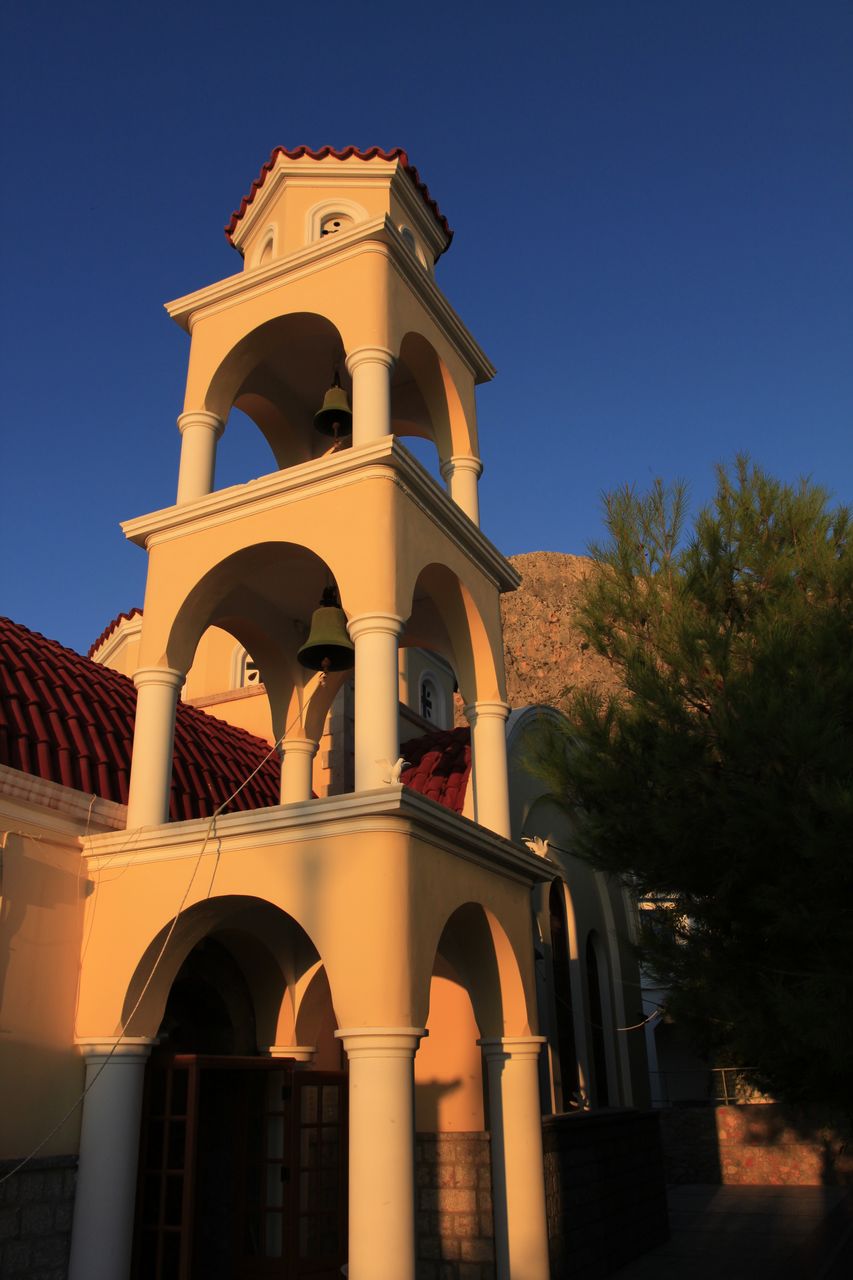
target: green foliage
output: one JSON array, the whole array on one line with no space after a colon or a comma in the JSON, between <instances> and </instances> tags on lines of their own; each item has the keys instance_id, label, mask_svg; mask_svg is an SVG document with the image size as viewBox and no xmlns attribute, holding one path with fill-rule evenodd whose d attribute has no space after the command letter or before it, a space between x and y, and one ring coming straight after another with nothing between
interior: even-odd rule
<instances>
[{"instance_id":1,"label":"green foliage","mask_svg":"<svg viewBox=\"0 0 853 1280\"><path fill-rule=\"evenodd\" d=\"M668 1007L720 1061L749 1068L754 1084L780 1098L850 1108L853 1066L853 552L849 511L829 508L826 492L806 481L795 488L781 484L740 458L732 472L719 468L717 497L685 537L685 491L680 485L668 490L659 482L644 497L627 488L606 498L608 545L593 548L594 563L579 623L589 645L611 661L624 690L616 697L582 691L573 694L569 731L542 752L536 766L577 821L577 853L601 868L622 876L659 905L641 913L646 964L672 989Z\"/></svg>"}]
</instances>

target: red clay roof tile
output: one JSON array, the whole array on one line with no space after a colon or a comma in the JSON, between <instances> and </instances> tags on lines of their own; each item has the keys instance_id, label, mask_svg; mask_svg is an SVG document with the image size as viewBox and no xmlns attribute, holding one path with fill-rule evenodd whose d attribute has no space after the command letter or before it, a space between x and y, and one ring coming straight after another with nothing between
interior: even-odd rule
<instances>
[{"instance_id":1,"label":"red clay roof tile","mask_svg":"<svg viewBox=\"0 0 853 1280\"><path fill-rule=\"evenodd\" d=\"M126 803L137 692L131 680L5 618L0 618L0 764L120 803ZM171 819L206 817L228 797L263 760L269 749L265 741L185 704L178 703L170 811ZM244 810L279 804L279 763L273 754L230 807ZM96 648L124 617L132 617L136 610L110 625L92 648Z\"/></svg>"},{"instance_id":2,"label":"red clay roof tile","mask_svg":"<svg viewBox=\"0 0 853 1280\"><path fill-rule=\"evenodd\" d=\"M378 147L360 149L352 146L341 149L326 146L315 150L304 146L290 149L277 145L263 166L258 177L253 183L248 194L244 196L238 209L233 212L224 232L230 243L234 244L233 236L238 224L271 170L279 154L293 160L306 156L314 160L321 160L331 155L340 161L354 156L367 162L377 156L386 161L398 159L420 193L425 203L433 214L448 240L442 253L448 248L453 236L453 232L415 166L410 163L407 153L402 148L394 148L386 151Z\"/></svg>"},{"instance_id":3,"label":"red clay roof tile","mask_svg":"<svg viewBox=\"0 0 853 1280\"><path fill-rule=\"evenodd\" d=\"M409 765L400 775L403 784L458 813L462 813L471 767L470 732L468 728L463 727L451 730L437 730L402 744L400 750Z\"/></svg>"}]
</instances>

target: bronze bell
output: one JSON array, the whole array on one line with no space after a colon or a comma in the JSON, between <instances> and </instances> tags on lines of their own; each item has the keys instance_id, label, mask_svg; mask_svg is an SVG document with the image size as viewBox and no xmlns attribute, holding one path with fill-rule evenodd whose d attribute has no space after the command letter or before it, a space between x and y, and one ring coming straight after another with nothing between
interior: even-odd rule
<instances>
[{"instance_id":1,"label":"bronze bell","mask_svg":"<svg viewBox=\"0 0 853 1280\"><path fill-rule=\"evenodd\" d=\"M341 386L338 372L335 371L333 383L325 395L322 407L314 414L314 426L321 433L336 439L350 435L352 431L352 415L347 394Z\"/></svg>"},{"instance_id":2,"label":"bronze bell","mask_svg":"<svg viewBox=\"0 0 853 1280\"><path fill-rule=\"evenodd\" d=\"M346 616L340 606L336 588L330 585L324 590L320 606L313 612L309 637L298 653L298 659L303 666L314 671L344 671L354 668L354 647L346 629Z\"/></svg>"}]
</instances>

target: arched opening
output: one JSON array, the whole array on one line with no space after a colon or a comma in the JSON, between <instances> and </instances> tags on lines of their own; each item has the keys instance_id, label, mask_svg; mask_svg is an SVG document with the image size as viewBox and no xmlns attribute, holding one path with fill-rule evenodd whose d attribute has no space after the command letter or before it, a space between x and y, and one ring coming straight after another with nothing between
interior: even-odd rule
<instances>
[{"instance_id":1,"label":"arched opening","mask_svg":"<svg viewBox=\"0 0 853 1280\"><path fill-rule=\"evenodd\" d=\"M392 427L395 434L405 438L409 448L439 483L443 483L440 472L441 464L449 460L454 453L471 454L476 444L455 385L449 371L433 347L421 334L410 332L403 338L391 381L391 405Z\"/></svg>"},{"instance_id":2,"label":"arched opening","mask_svg":"<svg viewBox=\"0 0 853 1280\"><path fill-rule=\"evenodd\" d=\"M480 698L500 698L504 682L499 677L498 663L502 658L498 640L499 622L495 619L495 641L471 592L447 565L431 564L421 569L413 587L411 608L400 646L410 646L438 654L453 673L464 702L473 702Z\"/></svg>"},{"instance_id":3,"label":"arched opening","mask_svg":"<svg viewBox=\"0 0 853 1280\"><path fill-rule=\"evenodd\" d=\"M599 947L596 935L593 931L587 938L585 953L588 1011L588 1041L593 1105L600 1108L609 1107L611 1093L608 1063L607 1028L610 1021L609 1002L606 989L607 974L605 964L599 962Z\"/></svg>"},{"instance_id":4,"label":"arched opening","mask_svg":"<svg viewBox=\"0 0 853 1280\"><path fill-rule=\"evenodd\" d=\"M570 942L566 911L564 882L555 879L550 886L548 899L553 990L556 1021L556 1048L559 1070L560 1100L563 1111L578 1109L581 1104L581 1089L571 986L570 957Z\"/></svg>"},{"instance_id":5,"label":"arched opening","mask_svg":"<svg viewBox=\"0 0 853 1280\"><path fill-rule=\"evenodd\" d=\"M249 482L279 469L279 463L266 435L258 429L258 424L239 408L232 407L228 420L227 428L218 442L216 450L216 489L220 490Z\"/></svg>"},{"instance_id":6,"label":"arched opening","mask_svg":"<svg viewBox=\"0 0 853 1280\"><path fill-rule=\"evenodd\" d=\"M180 607L170 632L167 651L169 663L187 671L186 700L272 743L288 736L320 738L327 714L344 676L332 676L324 683L298 661L298 651L308 636L312 617L326 586L335 580L328 564L310 549L290 543L264 543L249 547L223 560L198 581Z\"/></svg>"},{"instance_id":7,"label":"arched opening","mask_svg":"<svg viewBox=\"0 0 853 1280\"><path fill-rule=\"evenodd\" d=\"M419 1224L421 1256L449 1262L459 1257L458 1237L463 1234L472 1250L471 1257L490 1257L500 1222L492 1217L492 1142L497 1143L497 1166L505 1159L502 1103L489 1095L489 1079L479 1041L495 1041L529 1031L525 993L518 962L509 937L493 913L478 903L466 902L449 915L438 939L429 980L429 1009L425 1024L428 1032L415 1057L416 1126L421 1152L419 1185L440 1198L445 1188L465 1188L442 1216ZM495 1194L504 1195L504 1181L499 1173Z\"/></svg>"},{"instance_id":8,"label":"arched opening","mask_svg":"<svg viewBox=\"0 0 853 1280\"><path fill-rule=\"evenodd\" d=\"M248 983L232 955L221 942L210 936L205 938L190 951L173 980L157 1035L158 1050L169 1054L254 1055L258 1052L254 1005Z\"/></svg>"},{"instance_id":9,"label":"arched opening","mask_svg":"<svg viewBox=\"0 0 853 1280\"><path fill-rule=\"evenodd\" d=\"M281 316L264 323L237 342L212 377L204 406L226 421L233 407L241 411L258 427L270 447L277 469L292 466L328 452L332 442L314 429L313 420L336 371L346 392L351 398L351 382L345 365L343 341L337 328L323 316L308 311Z\"/></svg>"},{"instance_id":10,"label":"arched opening","mask_svg":"<svg viewBox=\"0 0 853 1280\"><path fill-rule=\"evenodd\" d=\"M167 973L174 971L165 994L166 976L154 983L164 1004L156 1048L148 1064L143 1110L134 1259L135 1277L179 1277L227 1280L235 1276L337 1274L346 1254L345 1232L346 1086L341 1071L315 1070L288 1057L288 1045L267 1053L260 1052L287 1021L300 988L319 967L316 950L297 922L270 904L249 899L213 899L188 910L170 933L170 943L161 960ZM137 970L140 976L151 953L162 952L156 938ZM331 998L324 974L326 1002L331 1011ZM172 946L177 956L165 963Z\"/></svg>"}]
</instances>

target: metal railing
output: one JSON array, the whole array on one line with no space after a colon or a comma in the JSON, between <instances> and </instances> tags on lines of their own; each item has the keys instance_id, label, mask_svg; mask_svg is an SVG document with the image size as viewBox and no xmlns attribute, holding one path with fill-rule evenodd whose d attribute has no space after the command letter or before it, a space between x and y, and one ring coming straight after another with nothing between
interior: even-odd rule
<instances>
[{"instance_id":1,"label":"metal railing","mask_svg":"<svg viewBox=\"0 0 853 1280\"><path fill-rule=\"evenodd\" d=\"M744 1072L748 1069L733 1067L710 1068L650 1072L653 1107L668 1107L681 1104L733 1105L770 1100L746 1080Z\"/></svg>"}]
</instances>

